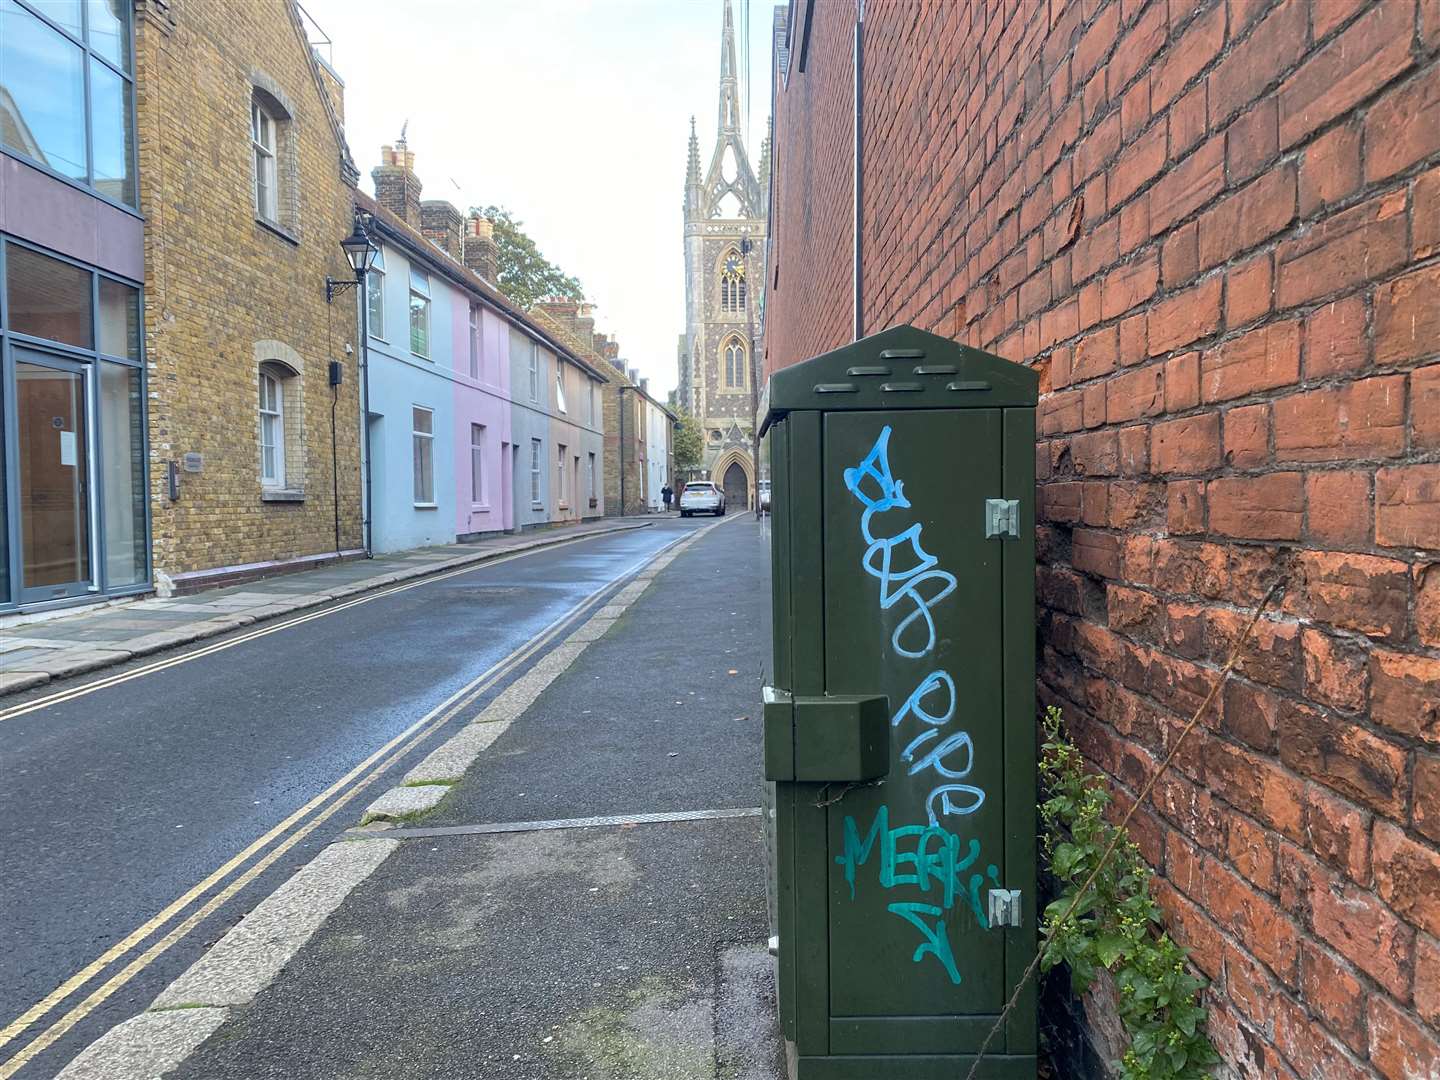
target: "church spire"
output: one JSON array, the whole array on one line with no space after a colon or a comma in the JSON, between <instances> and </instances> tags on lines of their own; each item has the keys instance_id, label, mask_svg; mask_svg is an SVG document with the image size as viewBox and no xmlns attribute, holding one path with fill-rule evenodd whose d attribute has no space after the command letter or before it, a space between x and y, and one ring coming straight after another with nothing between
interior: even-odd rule
<instances>
[{"instance_id":1,"label":"church spire","mask_svg":"<svg viewBox=\"0 0 1440 1080\"><path fill-rule=\"evenodd\" d=\"M717 129L721 133L738 131L741 123L733 14L731 0L724 0L718 124Z\"/></svg>"},{"instance_id":2,"label":"church spire","mask_svg":"<svg viewBox=\"0 0 1440 1080\"><path fill-rule=\"evenodd\" d=\"M695 119L693 114L690 119L690 127L685 186L685 208L687 216L698 215L701 209L702 195L702 183L699 145L695 125Z\"/></svg>"}]
</instances>

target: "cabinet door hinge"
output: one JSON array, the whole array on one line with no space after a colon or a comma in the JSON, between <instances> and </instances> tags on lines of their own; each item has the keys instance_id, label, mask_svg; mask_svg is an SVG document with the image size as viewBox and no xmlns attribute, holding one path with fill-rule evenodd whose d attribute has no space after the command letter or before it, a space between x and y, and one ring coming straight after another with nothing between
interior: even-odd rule
<instances>
[{"instance_id":1,"label":"cabinet door hinge","mask_svg":"<svg viewBox=\"0 0 1440 1080\"><path fill-rule=\"evenodd\" d=\"M1018 500L988 499L985 505L985 538L1019 539L1019 527L1020 509Z\"/></svg>"}]
</instances>

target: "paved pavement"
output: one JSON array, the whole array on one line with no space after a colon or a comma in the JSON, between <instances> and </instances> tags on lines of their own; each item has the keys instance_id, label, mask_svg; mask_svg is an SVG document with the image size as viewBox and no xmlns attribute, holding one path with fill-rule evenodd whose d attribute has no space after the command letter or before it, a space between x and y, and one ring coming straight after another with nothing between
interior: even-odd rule
<instances>
[{"instance_id":1,"label":"paved pavement","mask_svg":"<svg viewBox=\"0 0 1440 1080\"><path fill-rule=\"evenodd\" d=\"M766 938L759 692L769 659L767 546L760 527L746 519L708 531L644 585L627 588L575 635L568 661L523 712L507 722L435 809L417 820L356 831L327 850L220 945L128 1027L87 1053L62 1080L112 1076L121 1062L185 1058L169 1076L198 1080L483 1077L487 1080L777 1080L783 1075ZM337 905L325 898L339 880L348 892ZM555 821L614 814L608 822Z\"/></svg>"},{"instance_id":2,"label":"paved pavement","mask_svg":"<svg viewBox=\"0 0 1440 1080\"><path fill-rule=\"evenodd\" d=\"M87 1043L144 1008L211 943L347 827L355 825L366 806L448 736L551 659L560 636L611 599L624 577L668 545L698 532L706 524L670 518L643 528L510 556L315 609L311 617L252 627L167 656L162 667L135 660L101 677L11 696L0 710L0 814L8 825L0 835L0 1078L50 1077ZM633 690L636 666L624 665L615 679Z\"/></svg>"},{"instance_id":3,"label":"paved pavement","mask_svg":"<svg viewBox=\"0 0 1440 1080\"><path fill-rule=\"evenodd\" d=\"M639 528L663 518L614 519L462 544L439 545L340 563L315 570L301 571L240 585L171 598L148 597L77 609L60 609L50 613L0 616L0 695L17 692L232 631L237 628L385 586L520 551L534 550L581 536Z\"/></svg>"}]
</instances>

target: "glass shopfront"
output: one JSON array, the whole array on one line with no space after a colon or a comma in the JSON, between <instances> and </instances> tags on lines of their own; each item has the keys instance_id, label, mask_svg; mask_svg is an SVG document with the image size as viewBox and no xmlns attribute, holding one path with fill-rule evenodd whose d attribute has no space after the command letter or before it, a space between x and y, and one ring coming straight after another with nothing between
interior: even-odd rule
<instances>
[{"instance_id":1,"label":"glass shopfront","mask_svg":"<svg viewBox=\"0 0 1440 1080\"><path fill-rule=\"evenodd\" d=\"M0 609L144 589L150 577L140 290L135 285L7 238L0 245L0 345L3 356L0 409L5 437L0 442Z\"/></svg>"}]
</instances>

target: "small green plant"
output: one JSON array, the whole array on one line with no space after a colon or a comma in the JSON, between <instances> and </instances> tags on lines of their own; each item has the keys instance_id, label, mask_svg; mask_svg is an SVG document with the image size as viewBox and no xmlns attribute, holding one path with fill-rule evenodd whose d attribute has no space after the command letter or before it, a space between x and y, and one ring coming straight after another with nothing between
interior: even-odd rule
<instances>
[{"instance_id":1,"label":"small green plant","mask_svg":"<svg viewBox=\"0 0 1440 1080\"><path fill-rule=\"evenodd\" d=\"M1040 768L1045 798L1040 807L1043 828L1042 847L1051 872L1060 885L1060 895L1046 907L1042 927L1042 969L1048 971L1063 961L1069 968L1073 992L1083 995L1102 968L1110 972L1117 985L1120 1017L1131 1043L1117 1065L1124 1080L1198 1080L1219 1059L1204 1030L1206 1011L1197 1001L1207 982L1188 970L1188 951L1164 933L1161 909L1150 893L1151 870L1128 835L1120 836L1113 853L1077 904L1075 900L1120 831L1103 816L1111 797L1102 779L1086 771L1082 756L1065 734L1058 708L1046 709L1045 738Z\"/></svg>"}]
</instances>

